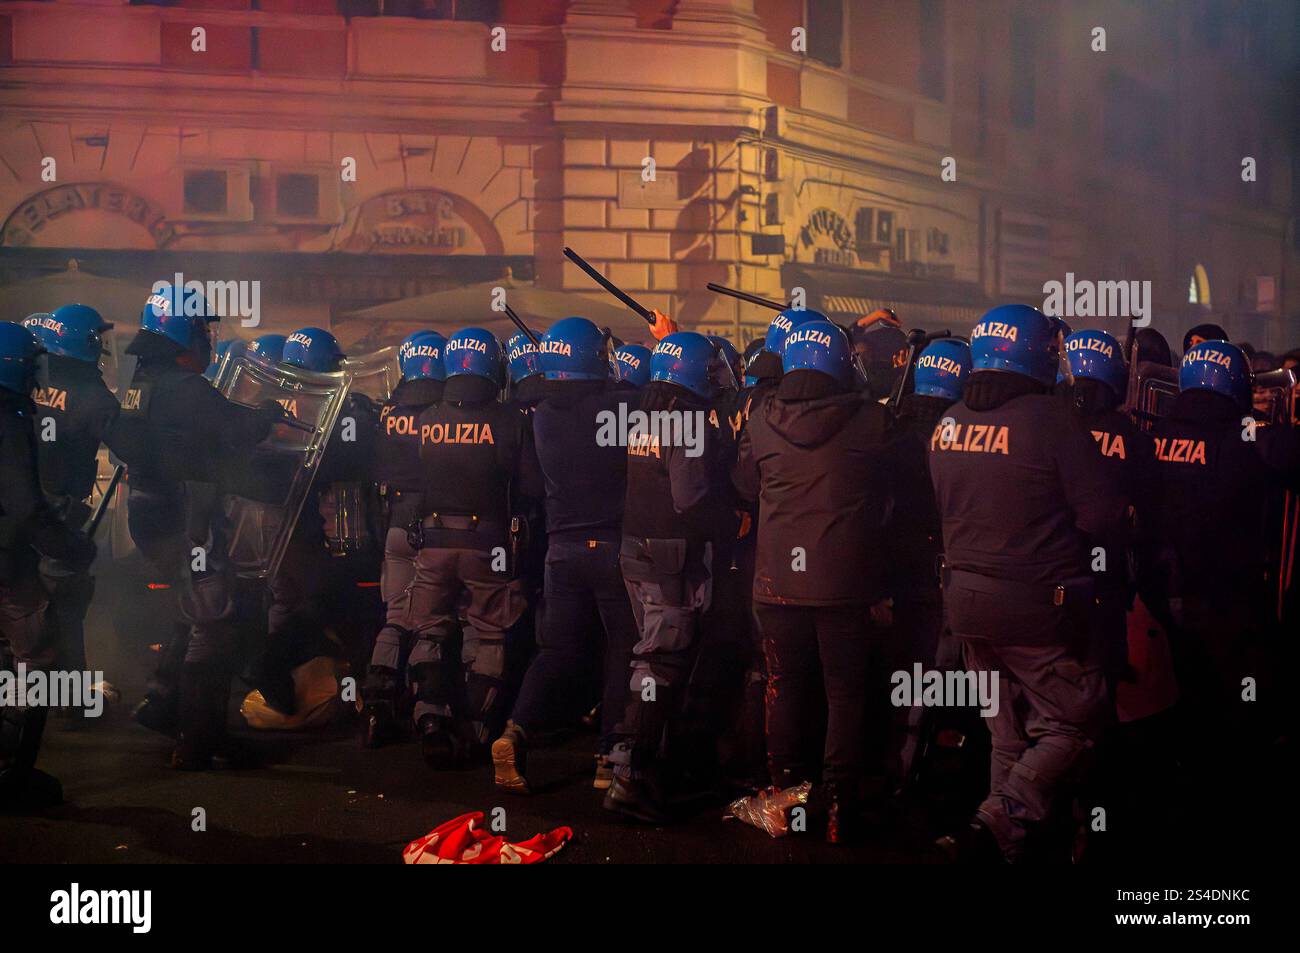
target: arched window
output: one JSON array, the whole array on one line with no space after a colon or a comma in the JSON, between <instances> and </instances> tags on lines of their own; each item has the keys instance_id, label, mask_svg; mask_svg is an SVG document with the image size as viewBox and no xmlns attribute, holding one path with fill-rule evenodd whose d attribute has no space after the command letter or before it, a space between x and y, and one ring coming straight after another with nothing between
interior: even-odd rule
<instances>
[{"instance_id":1,"label":"arched window","mask_svg":"<svg viewBox=\"0 0 1300 953\"><path fill-rule=\"evenodd\" d=\"M1208 277L1205 269L1201 264L1196 264L1189 282L1188 302L1206 308L1211 306Z\"/></svg>"}]
</instances>

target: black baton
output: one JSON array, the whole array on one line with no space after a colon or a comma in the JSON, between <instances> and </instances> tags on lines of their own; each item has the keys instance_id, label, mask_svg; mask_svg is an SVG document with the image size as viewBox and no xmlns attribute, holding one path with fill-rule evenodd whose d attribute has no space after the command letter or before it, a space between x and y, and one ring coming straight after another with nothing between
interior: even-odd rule
<instances>
[{"instance_id":1,"label":"black baton","mask_svg":"<svg viewBox=\"0 0 1300 953\"><path fill-rule=\"evenodd\" d=\"M562 250L566 256L606 290L639 315L652 326L656 323L653 313L624 292L602 275L584 259L570 248L566 246Z\"/></svg>"}]
</instances>

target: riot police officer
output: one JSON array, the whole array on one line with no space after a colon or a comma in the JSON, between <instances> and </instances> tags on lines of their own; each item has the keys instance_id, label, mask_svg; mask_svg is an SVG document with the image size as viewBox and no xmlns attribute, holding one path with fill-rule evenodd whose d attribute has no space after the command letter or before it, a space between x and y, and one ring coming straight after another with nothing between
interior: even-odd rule
<instances>
[{"instance_id":1,"label":"riot police officer","mask_svg":"<svg viewBox=\"0 0 1300 953\"><path fill-rule=\"evenodd\" d=\"M411 597L417 551L412 545L412 534L419 534L425 477L420 460L420 415L441 399L446 375L444 364L445 337L431 330L420 330L407 337L397 350L401 380L381 410L374 476L381 486L388 514L381 588L387 619L376 637L364 687L363 746L378 747L392 732L395 725L395 705L401 690L401 673L411 649L415 624Z\"/></svg>"},{"instance_id":2,"label":"riot police officer","mask_svg":"<svg viewBox=\"0 0 1300 953\"><path fill-rule=\"evenodd\" d=\"M1138 578L1130 578L1129 566L1140 567L1134 558L1137 539L1133 532L1140 528L1150 535L1156 524L1154 484L1156 479L1153 440L1119 409L1127 390L1128 370L1118 341L1107 332L1084 329L1065 338L1064 345L1071 378L1070 399L1093 438L1110 475L1136 509L1133 530L1116 539L1095 540L1101 546L1103 558L1093 560L1097 585L1097 628L1112 698L1116 682L1128 673L1126 615ZM1150 551L1143 547L1141 569L1150 567Z\"/></svg>"},{"instance_id":3,"label":"riot police officer","mask_svg":"<svg viewBox=\"0 0 1300 953\"><path fill-rule=\"evenodd\" d=\"M1153 430L1163 518L1161 538L1172 547L1177 631L1171 641L1188 736L1184 753L1214 798L1250 788L1243 778L1260 725L1252 716L1247 680L1260 681L1259 698L1268 699L1270 637L1276 632L1269 611L1276 597L1266 584L1267 531L1264 516L1271 496L1284 488L1294 492L1300 483L1295 430L1285 426L1257 426L1252 414L1252 378L1242 349L1221 339L1191 345L1179 367L1179 393L1169 413Z\"/></svg>"},{"instance_id":4,"label":"riot police officer","mask_svg":"<svg viewBox=\"0 0 1300 953\"><path fill-rule=\"evenodd\" d=\"M238 664L238 616L244 611L235 591L226 557L227 532L218 505L222 489L283 412L277 405L250 410L224 398L201 376L212 355L209 325L219 320L198 290L159 283L143 308L140 330L126 351L140 359L106 442L129 469L128 522L135 542L180 582L180 611L190 630L180 665L174 720L179 733L171 764L184 770L203 770L218 760L241 760L244 754L228 743L225 720L231 680ZM154 695L155 702L166 702L165 690ZM155 722L163 728L172 719L162 716Z\"/></svg>"},{"instance_id":5,"label":"riot police officer","mask_svg":"<svg viewBox=\"0 0 1300 953\"><path fill-rule=\"evenodd\" d=\"M345 558L331 558L322 500L328 495L332 506L344 505L337 494L340 484L369 484L378 420L368 397L350 393L342 406L278 570L269 583L271 602L267 616L267 640L254 668L253 681L270 706L286 714L294 713L296 702L292 670L310 659L336 652L326 635L327 625L339 630L348 617L355 573ZM282 346L280 364L321 374L337 372L346 356L332 332L316 327L304 327L291 333Z\"/></svg>"},{"instance_id":6,"label":"riot police officer","mask_svg":"<svg viewBox=\"0 0 1300 953\"><path fill-rule=\"evenodd\" d=\"M758 548L752 595L767 662L767 745L772 784L782 788L813 780L818 766L804 756L819 668L829 709L823 770L829 811L826 838L833 844L853 839L865 770L864 731L872 637L868 609L885 595L885 566L879 545L887 498L884 447L888 426L888 411L856 391L852 346L843 331L828 321L817 320L797 325L783 341L783 375L771 398L747 421L733 478L743 497L759 502ZM883 679L878 697L888 696Z\"/></svg>"},{"instance_id":7,"label":"riot police officer","mask_svg":"<svg viewBox=\"0 0 1300 953\"><path fill-rule=\"evenodd\" d=\"M714 415L712 375L717 349L707 338L694 332L677 332L663 337L653 351L651 382L643 391L640 409L646 417L627 434L628 479L623 521L620 563L640 635L633 651L630 683L610 758L615 775L603 803L606 808L632 818L657 823L669 819L666 770L660 752L684 695L702 616L710 603L718 536L734 529L725 466L728 439Z\"/></svg>"},{"instance_id":8,"label":"riot police officer","mask_svg":"<svg viewBox=\"0 0 1300 953\"><path fill-rule=\"evenodd\" d=\"M761 786L767 776L765 729L765 697L767 671L761 638L754 623L752 598L756 548L755 527L759 513L758 499L740 499L741 523L732 549L727 600L733 603L731 614L733 619L743 619L743 634L749 638L748 668L744 676L735 737L735 749L728 770L742 780ZM829 320L816 310L791 308L778 313L771 321L765 335L746 348L748 359L743 362L741 386L725 416L733 439L738 444L749 417L759 409L781 381L784 341L796 326L815 320Z\"/></svg>"},{"instance_id":9,"label":"riot police officer","mask_svg":"<svg viewBox=\"0 0 1300 953\"><path fill-rule=\"evenodd\" d=\"M486 329L466 328L448 338L444 359L447 377L442 400L420 414L420 462L425 474L415 575L411 595L416 642L408 659L415 684L414 717L426 762L440 769L478 754L500 727L509 660L507 634L525 611L523 590L512 558L511 499L517 496L537 498L542 492L529 419L515 406L496 399L504 383L504 355L501 345ZM466 592L469 600L458 654L458 607Z\"/></svg>"},{"instance_id":10,"label":"riot police officer","mask_svg":"<svg viewBox=\"0 0 1300 953\"><path fill-rule=\"evenodd\" d=\"M43 348L30 330L12 322L0 322L0 657L0 668L12 671L15 678L25 677L19 665L30 671L54 666L58 646L48 641L42 619L47 599L38 575L37 563L40 558L57 559L77 572L84 572L94 558L94 544L60 520L41 492L34 422L35 409L29 396L37 383L36 367ZM58 781L34 769L48 711L47 706L21 707L11 698L0 709L0 807L57 804L63 799Z\"/></svg>"},{"instance_id":11,"label":"riot police officer","mask_svg":"<svg viewBox=\"0 0 1300 953\"><path fill-rule=\"evenodd\" d=\"M511 793L529 793L525 756L529 734L575 715L594 667L591 658L603 659L601 719L595 788L608 788L612 773L607 761L624 701L631 649L636 640L636 625L618 561L626 484L627 452L615 439L602 439L602 433L620 414L636 408L636 394L611 385L602 332L589 320L574 316L557 322L541 339L540 354L547 394L535 411L533 427L544 485L548 543L544 577L544 605L538 650L525 675L506 730L492 746L496 786ZM629 376L639 369L629 359L643 360L635 351L620 362L617 351L614 361ZM590 621L598 616L604 644L593 652Z\"/></svg>"},{"instance_id":12,"label":"riot police officer","mask_svg":"<svg viewBox=\"0 0 1300 953\"><path fill-rule=\"evenodd\" d=\"M95 485L100 444L120 407L104 382L99 364L104 348L102 335L113 327L94 309L82 304L63 305L52 314L31 316L23 323L38 336L47 353L47 384L32 395L39 409L41 438L38 442L42 488L55 511L71 526L83 525L90 513L87 502ZM72 670L85 670L84 619L94 592L94 578L87 572L74 572L56 560L46 560L41 569L50 598L47 620L57 633L62 667Z\"/></svg>"},{"instance_id":13,"label":"riot police officer","mask_svg":"<svg viewBox=\"0 0 1300 953\"><path fill-rule=\"evenodd\" d=\"M930 476L929 440L945 411L960 399L971 370L970 344L960 339L945 338L929 343L916 360L913 389L899 399L887 454L890 460L890 514L884 535L888 556L888 588L892 603L892 627L903 667L909 670L918 661L925 668L949 669L959 662L959 646L945 636L938 565L943 548L942 524ZM905 787L920 767L917 758L928 730L926 707L914 706L906 709L906 725L893 770Z\"/></svg>"},{"instance_id":14,"label":"riot police officer","mask_svg":"<svg viewBox=\"0 0 1300 953\"><path fill-rule=\"evenodd\" d=\"M971 332L972 372L961 401L950 409L930 438L930 468L944 527L944 606L951 630L962 642L967 668L985 678L986 691L998 672L996 702L986 709L992 738L990 790L968 831L955 840L960 856L981 860L1026 858L1027 841L1044 829L1057 799L1068 793L1104 719L1105 695L1102 668L1092 649L1091 628L1095 589L1090 569L1093 541L1112 539L1123 532L1129 503L1110 477L1090 435L1064 401L1051 394L1060 362L1060 323L1025 305L1003 305L988 312Z\"/></svg>"}]
</instances>

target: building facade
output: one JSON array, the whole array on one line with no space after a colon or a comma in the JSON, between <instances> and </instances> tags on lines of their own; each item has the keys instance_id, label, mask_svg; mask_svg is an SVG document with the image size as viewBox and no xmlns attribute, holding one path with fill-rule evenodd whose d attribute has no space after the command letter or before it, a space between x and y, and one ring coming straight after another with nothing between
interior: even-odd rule
<instances>
[{"instance_id":1,"label":"building facade","mask_svg":"<svg viewBox=\"0 0 1300 953\"><path fill-rule=\"evenodd\" d=\"M0 4L0 280L11 284L79 262L84 270L148 284L181 271L187 278L260 281L266 327L332 326L345 341L375 333L349 314L372 305L506 276L580 294L598 294L562 251L568 245L644 304L743 342L763 331L771 312L706 290L714 281L784 302L796 296L844 321L889 304L911 325L965 329L992 302L1043 303L1045 281L1150 281L1154 323L1174 339L1192 322L1217 319L1236 337L1273 349L1300 345L1296 167L1296 6L1211 0L611 0L185 0L168 4L111 0L19 1ZM1126 315L1073 322L1123 328Z\"/></svg>"}]
</instances>

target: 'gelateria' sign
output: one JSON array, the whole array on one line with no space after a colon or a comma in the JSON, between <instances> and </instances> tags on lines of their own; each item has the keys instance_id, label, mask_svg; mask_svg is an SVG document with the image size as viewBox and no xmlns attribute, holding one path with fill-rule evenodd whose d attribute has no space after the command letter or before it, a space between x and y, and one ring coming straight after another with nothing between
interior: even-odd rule
<instances>
[{"instance_id":1,"label":"'gelateria' sign","mask_svg":"<svg viewBox=\"0 0 1300 953\"><path fill-rule=\"evenodd\" d=\"M21 247L39 243L40 234L47 225L64 216L80 212L95 211L107 212L123 216L148 231L157 247L166 247L177 235L160 206L126 188L106 183L78 183L57 186L33 195L22 203L7 219L0 234L0 245Z\"/></svg>"}]
</instances>

